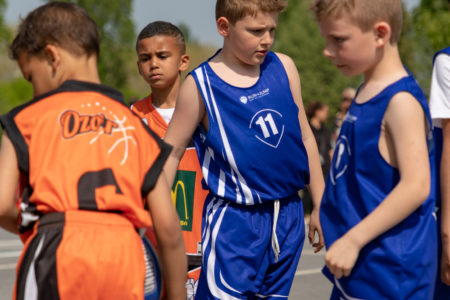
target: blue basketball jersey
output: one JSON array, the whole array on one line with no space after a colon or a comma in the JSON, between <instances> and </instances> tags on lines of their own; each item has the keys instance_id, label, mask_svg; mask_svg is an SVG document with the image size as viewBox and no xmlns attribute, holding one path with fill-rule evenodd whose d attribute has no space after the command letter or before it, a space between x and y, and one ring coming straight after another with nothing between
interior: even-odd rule
<instances>
[{"instance_id":1,"label":"blue basketball jersey","mask_svg":"<svg viewBox=\"0 0 450 300\"><path fill-rule=\"evenodd\" d=\"M240 204L251 205L282 198L295 194L309 182L309 171L307 153L302 141L302 136L298 116L299 110L292 97L287 74L282 63L274 52L269 52L261 66L259 79L253 86L246 88L235 87L227 83L214 73L207 61L191 72L202 96L209 119L209 128L207 132L201 125L195 132L194 138L205 181L212 193L220 197Z\"/></svg>"},{"instance_id":2,"label":"blue basketball jersey","mask_svg":"<svg viewBox=\"0 0 450 300\"><path fill-rule=\"evenodd\" d=\"M403 91L411 93L422 106L430 127L427 138L433 183L435 179L433 162L434 156L431 119L425 97L413 76L407 76L390 85L368 102L361 104L353 102L346 116L340 132L326 184L320 212L320 218L327 248L375 209L397 185L400 179L399 170L388 164L381 155L378 147L383 117L391 98L396 94ZM343 277L337 281L325 267L324 272L335 285L333 295L345 298L358 299L430 299L433 292L434 279L437 265L436 258L436 222L433 216L434 204L434 189L426 201L414 212L400 223L372 241L361 250L359 257L349 277Z\"/></svg>"}]
</instances>

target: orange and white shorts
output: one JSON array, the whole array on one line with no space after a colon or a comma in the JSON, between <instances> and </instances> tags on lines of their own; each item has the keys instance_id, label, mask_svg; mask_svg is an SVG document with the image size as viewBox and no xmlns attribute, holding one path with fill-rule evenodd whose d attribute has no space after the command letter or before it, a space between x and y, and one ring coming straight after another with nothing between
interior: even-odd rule
<instances>
[{"instance_id":1,"label":"orange and white shorts","mask_svg":"<svg viewBox=\"0 0 450 300\"><path fill-rule=\"evenodd\" d=\"M20 258L17 270L17 278L13 298L18 300L29 299L59 299L63 300L78 299L143 299L145 272L145 263L143 250L140 237L131 222L119 214L103 212L83 211L71 211L63 213L52 213L44 215L40 220L34 234L28 239Z\"/></svg>"}]
</instances>

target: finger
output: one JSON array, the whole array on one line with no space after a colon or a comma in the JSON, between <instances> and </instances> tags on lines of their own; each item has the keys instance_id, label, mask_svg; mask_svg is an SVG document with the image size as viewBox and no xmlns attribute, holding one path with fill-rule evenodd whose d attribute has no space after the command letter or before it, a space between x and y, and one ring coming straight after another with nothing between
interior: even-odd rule
<instances>
[{"instance_id":1,"label":"finger","mask_svg":"<svg viewBox=\"0 0 450 300\"><path fill-rule=\"evenodd\" d=\"M314 253L316 253L320 251L324 246L323 244L319 243L314 243L313 246L315 249L314 248Z\"/></svg>"},{"instance_id":2,"label":"finger","mask_svg":"<svg viewBox=\"0 0 450 300\"><path fill-rule=\"evenodd\" d=\"M309 226L309 231L308 236L310 244L313 244L314 242L315 234L315 230L314 226L309 225L311 226Z\"/></svg>"},{"instance_id":3,"label":"finger","mask_svg":"<svg viewBox=\"0 0 450 300\"><path fill-rule=\"evenodd\" d=\"M340 268L336 268L334 273L332 274L337 278L335 279L340 279L342 277L343 273L341 269Z\"/></svg>"},{"instance_id":4,"label":"finger","mask_svg":"<svg viewBox=\"0 0 450 300\"><path fill-rule=\"evenodd\" d=\"M441 279L444 284L449 285L450 285L450 270L446 268L442 268L441 271Z\"/></svg>"},{"instance_id":5,"label":"finger","mask_svg":"<svg viewBox=\"0 0 450 300\"><path fill-rule=\"evenodd\" d=\"M350 274L352 269L351 268L347 268L343 270L343 276L348 277Z\"/></svg>"}]
</instances>

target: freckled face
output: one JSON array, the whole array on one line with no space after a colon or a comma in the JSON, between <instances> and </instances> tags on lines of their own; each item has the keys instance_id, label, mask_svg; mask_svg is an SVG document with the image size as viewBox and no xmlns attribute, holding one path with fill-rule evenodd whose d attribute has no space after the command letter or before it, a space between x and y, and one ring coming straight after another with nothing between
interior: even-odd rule
<instances>
[{"instance_id":1,"label":"freckled face","mask_svg":"<svg viewBox=\"0 0 450 300\"><path fill-rule=\"evenodd\" d=\"M265 57L273 45L275 32L278 22L278 13L272 13L258 12L256 16L247 16L237 21L234 25L230 24L229 31L229 40L230 48L234 55L241 63L249 65L255 65L260 64L264 61Z\"/></svg>"}]
</instances>

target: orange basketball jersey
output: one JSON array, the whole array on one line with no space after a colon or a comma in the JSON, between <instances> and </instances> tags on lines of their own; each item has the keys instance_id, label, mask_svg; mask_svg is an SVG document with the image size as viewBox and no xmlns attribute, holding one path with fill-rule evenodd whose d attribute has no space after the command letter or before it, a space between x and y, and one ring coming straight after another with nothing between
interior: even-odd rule
<instances>
[{"instance_id":1,"label":"orange basketball jersey","mask_svg":"<svg viewBox=\"0 0 450 300\"><path fill-rule=\"evenodd\" d=\"M15 148L18 158L20 171L27 176L27 186L23 192L20 207L23 230L32 226L32 222L44 213L78 210L117 212L126 217L137 228L147 227L150 223L149 213L144 208L144 199L155 183L170 152L171 147L163 142L157 135L147 128L139 118L126 107L120 92L106 86L85 82L67 81L57 89L34 99L2 116L0 120Z\"/></svg>"},{"instance_id":2,"label":"orange basketball jersey","mask_svg":"<svg viewBox=\"0 0 450 300\"><path fill-rule=\"evenodd\" d=\"M189 145L181 159L171 193L173 202L176 207L180 220L180 224L182 228L186 251L190 255L201 255L201 225L203 205L208 191L202 188L202 176L201 169L194 145ZM149 96L133 104L132 109L136 114L138 114L149 127L162 138L167 131L168 125L152 104L152 99L150 94Z\"/></svg>"}]
</instances>

